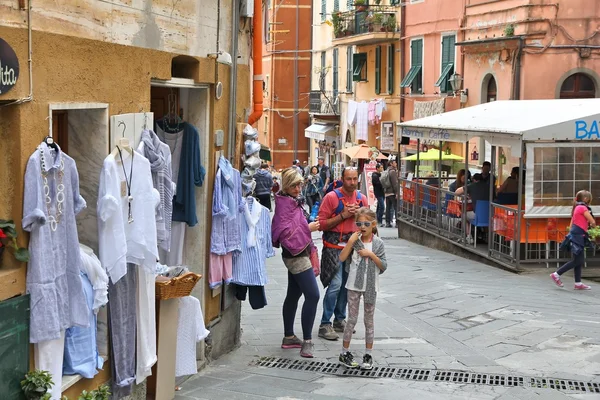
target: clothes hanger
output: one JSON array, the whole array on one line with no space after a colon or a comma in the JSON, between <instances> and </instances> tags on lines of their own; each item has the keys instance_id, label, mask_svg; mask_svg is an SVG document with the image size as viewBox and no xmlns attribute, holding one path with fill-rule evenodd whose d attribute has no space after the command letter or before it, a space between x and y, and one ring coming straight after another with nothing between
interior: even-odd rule
<instances>
[{"instance_id":1,"label":"clothes hanger","mask_svg":"<svg viewBox=\"0 0 600 400\"><path fill-rule=\"evenodd\" d=\"M43 141L51 148L57 151L58 151L58 145L56 144L51 136L46 136Z\"/></svg>"},{"instance_id":2,"label":"clothes hanger","mask_svg":"<svg viewBox=\"0 0 600 400\"><path fill-rule=\"evenodd\" d=\"M125 137L126 126L126 122L120 121L119 120L118 127L123 126L122 135L121 139L119 137L118 143L115 147L111 153L112 156L116 158L116 155L119 154L119 149L123 149L124 150L130 154L133 154L133 149L131 148L129 140Z\"/></svg>"}]
</instances>

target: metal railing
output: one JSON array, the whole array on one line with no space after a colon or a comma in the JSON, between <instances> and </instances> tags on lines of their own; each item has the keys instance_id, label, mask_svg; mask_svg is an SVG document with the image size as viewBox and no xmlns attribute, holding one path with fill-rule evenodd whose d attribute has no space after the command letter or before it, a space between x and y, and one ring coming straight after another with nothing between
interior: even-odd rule
<instances>
[{"instance_id":1,"label":"metal railing","mask_svg":"<svg viewBox=\"0 0 600 400\"><path fill-rule=\"evenodd\" d=\"M334 37L338 38L372 32L398 32L397 8L389 6L376 5L366 6L355 6L356 9L344 12L335 12L332 16L332 20Z\"/></svg>"},{"instance_id":2,"label":"metal railing","mask_svg":"<svg viewBox=\"0 0 600 400\"><path fill-rule=\"evenodd\" d=\"M517 205L504 205L486 201L478 201L475 208L470 201L464 202L464 196L456 194L445 189L399 178L398 219L404 222L420 228L460 246L473 248L483 255L510 264L535 264L553 268L571 258L570 253L560 251L558 247L568 233L570 218L526 218L523 211L517 209ZM600 264L600 257L596 256L595 248L586 249L586 263Z\"/></svg>"},{"instance_id":3,"label":"metal railing","mask_svg":"<svg viewBox=\"0 0 600 400\"><path fill-rule=\"evenodd\" d=\"M321 91L317 90L315 91L311 91L309 95L309 112L316 114L339 115L339 100L337 94L332 91Z\"/></svg>"}]
</instances>

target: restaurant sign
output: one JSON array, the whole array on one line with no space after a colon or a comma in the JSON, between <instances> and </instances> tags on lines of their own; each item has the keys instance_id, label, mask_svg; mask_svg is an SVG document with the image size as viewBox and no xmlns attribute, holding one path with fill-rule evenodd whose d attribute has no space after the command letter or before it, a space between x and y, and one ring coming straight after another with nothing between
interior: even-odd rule
<instances>
[{"instance_id":1,"label":"restaurant sign","mask_svg":"<svg viewBox=\"0 0 600 400\"><path fill-rule=\"evenodd\" d=\"M13 88L17 82L19 74L19 64L17 56L14 50L9 45L7 42L0 38L0 95L4 94Z\"/></svg>"},{"instance_id":2,"label":"restaurant sign","mask_svg":"<svg viewBox=\"0 0 600 400\"><path fill-rule=\"evenodd\" d=\"M576 120L575 123L575 135L576 139L583 140L587 140L600 139L600 134L598 121L593 120L590 124L584 120Z\"/></svg>"}]
</instances>

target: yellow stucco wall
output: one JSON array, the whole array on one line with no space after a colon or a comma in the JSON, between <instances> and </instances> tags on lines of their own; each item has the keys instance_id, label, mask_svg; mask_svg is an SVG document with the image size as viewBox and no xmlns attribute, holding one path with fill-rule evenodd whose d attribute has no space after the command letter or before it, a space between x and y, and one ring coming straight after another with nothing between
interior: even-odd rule
<instances>
[{"instance_id":1,"label":"yellow stucco wall","mask_svg":"<svg viewBox=\"0 0 600 400\"><path fill-rule=\"evenodd\" d=\"M150 110L150 84L152 79L166 80L171 78L171 61L176 54L73 37L33 31L33 101L19 105L0 107L0 151L3 155L0 160L0 218L13 219L19 226L22 215L23 177L27 160L36 147L48 133L48 121L49 103L66 102L109 103L109 114L138 112L142 109ZM215 83L215 65L219 65L219 79L224 85L223 98L214 101L214 84L211 88L210 132L206 132L210 148L214 150L212 131L222 129L227 133L229 105L229 66L215 63L215 59L195 58L200 62L194 80L198 83ZM0 27L0 38L5 39L16 52L21 66L19 81L14 89L0 97L0 101L24 97L29 93L27 58L27 31L23 29ZM0 269L0 301L25 291L25 265L17 263L11 255L5 254ZM249 70L248 65L238 65L236 114L239 123L250 103ZM212 189L211 178L214 174L214 164L206 161L208 183ZM27 247L27 238L19 228L19 244Z\"/></svg>"}]
</instances>

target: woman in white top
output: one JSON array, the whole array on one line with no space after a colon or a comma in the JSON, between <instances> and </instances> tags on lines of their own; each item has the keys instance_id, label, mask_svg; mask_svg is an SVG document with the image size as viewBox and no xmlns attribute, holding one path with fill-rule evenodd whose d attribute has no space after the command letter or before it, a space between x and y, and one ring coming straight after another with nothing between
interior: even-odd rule
<instances>
[{"instance_id":1,"label":"woman in white top","mask_svg":"<svg viewBox=\"0 0 600 400\"><path fill-rule=\"evenodd\" d=\"M351 236L347 244L340 254L340 261L344 262L350 258L348 279L346 285L348 292L348 319L343 336L343 347L338 361L343 365L350 368L357 368L358 364L349 350L350 343L358 317L361 295L364 301L364 320L366 333L365 337L366 349L361 367L363 369L369 370L373 368L373 361L371 353L374 340L374 316L376 297L379 287L379 274L386 270L387 266L384 244L380 238L374 235L377 231L377 221L375 212L366 207L362 207L355 214L358 231Z\"/></svg>"}]
</instances>

